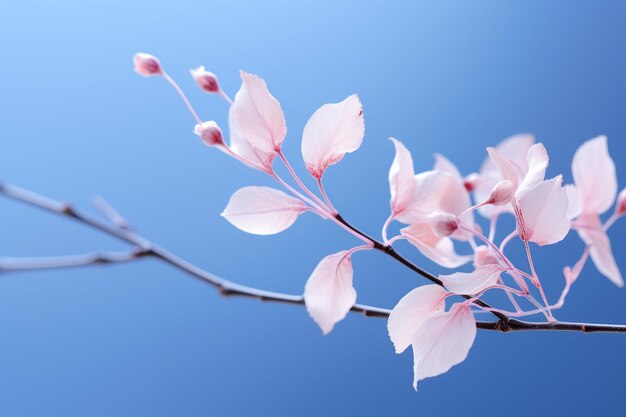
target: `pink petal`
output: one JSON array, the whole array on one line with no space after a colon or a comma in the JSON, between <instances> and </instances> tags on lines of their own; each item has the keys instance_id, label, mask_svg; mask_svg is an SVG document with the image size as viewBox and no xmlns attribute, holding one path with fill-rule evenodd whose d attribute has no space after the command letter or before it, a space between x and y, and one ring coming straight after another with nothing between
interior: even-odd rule
<instances>
[{"instance_id":1,"label":"pink petal","mask_svg":"<svg viewBox=\"0 0 626 417\"><path fill-rule=\"evenodd\" d=\"M415 190L411 204L397 216L397 220L406 224L411 224L425 221L428 215L438 210L458 216L471 206L470 196L463 184L463 180L441 171L426 171L415 176ZM467 227L472 227L474 222L473 215L470 211L462 217L463 222Z\"/></svg>"},{"instance_id":2,"label":"pink petal","mask_svg":"<svg viewBox=\"0 0 626 417\"><path fill-rule=\"evenodd\" d=\"M304 128L302 142L302 152L305 165L313 177L320 179L328 166L339 162L345 154L356 151L362 143L365 128L363 118L362 104L355 93L339 103L326 104L319 108L311 117Z\"/></svg>"},{"instance_id":3,"label":"pink petal","mask_svg":"<svg viewBox=\"0 0 626 417\"><path fill-rule=\"evenodd\" d=\"M463 182L463 178L457 167L449 160L441 154L435 153L435 164L433 170L438 171L445 172L457 178Z\"/></svg>"},{"instance_id":4,"label":"pink petal","mask_svg":"<svg viewBox=\"0 0 626 417\"><path fill-rule=\"evenodd\" d=\"M421 253L434 262L444 267L451 268L456 268L472 260L471 256L458 255L455 251L451 238L440 238L432 229L428 222L423 222L412 225L401 230L401 234L407 238L409 242L416 246Z\"/></svg>"},{"instance_id":5,"label":"pink petal","mask_svg":"<svg viewBox=\"0 0 626 417\"><path fill-rule=\"evenodd\" d=\"M476 336L476 323L469 306L463 303L456 303L449 312L439 311L428 316L418 328L414 335L412 346L414 355L414 388L417 389L417 382L423 379L436 376L445 373L453 366L462 362L467 356Z\"/></svg>"},{"instance_id":6,"label":"pink petal","mask_svg":"<svg viewBox=\"0 0 626 417\"><path fill-rule=\"evenodd\" d=\"M424 285L414 289L404 296L393 309L388 319L388 332L391 340L394 345L396 354L402 353L413 341L414 335L418 328L429 315L435 312L445 310L445 303L446 291L439 285L431 284L433 285Z\"/></svg>"},{"instance_id":7,"label":"pink petal","mask_svg":"<svg viewBox=\"0 0 626 417\"><path fill-rule=\"evenodd\" d=\"M518 232L522 240L531 241L541 245L553 244L562 240L567 234L570 228L570 221L567 216L568 202L567 193L562 186L562 177L558 176L550 180L543 181L517 195L518 202L516 207Z\"/></svg>"},{"instance_id":8,"label":"pink petal","mask_svg":"<svg viewBox=\"0 0 626 417\"><path fill-rule=\"evenodd\" d=\"M305 286L304 297L307 310L312 318L320 327L324 334L328 334L337 322L341 321L348 313L356 301L356 292L352 285L353 275L350 253L345 250L325 257L321 260L309 278Z\"/></svg>"},{"instance_id":9,"label":"pink petal","mask_svg":"<svg viewBox=\"0 0 626 417\"><path fill-rule=\"evenodd\" d=\"M508 137L494 148L501 157L511 161L525 173L527 169L527 155L528 151L535 141L534 136L527 134L522 134ZM495 184L503 179L497 167L494 163L491 157L487 157L481 167L474 191L475 201L482 202L486 200ZM479 213L488 219L493 215L505 212L512 212L512 208L508 205L503 207L484 206L478 209Z\"/></svg>"},{"instance_id":10,"label":"pink petal","mask_svg":"<svg viewBox=\"0 0 626 417\"><path fill-rule=\"evenodd\" d=\"M236 227L246 232L259 235L269 235L278 233L290 227L301 213L307 210L306 205L299 199L292 197L281 191L269 187L249 186L240 189L232 195L227 206L221 215Z\"/></svg>"},{"instance_id":11,"label":"pink petal","mask_svg":"<svg viewBox=\"0 0 626 417\"><path fill-rule=\"evenodd\" d=\"M395 147L396 153L391 167L389 173L389 179L391 198L391 209L394 215L400 213L408 207L412 202L416 187L415 183L413 162L411 154L402 143L394 138L391 139Z\"/></svg>"},{"instance_id":12,"label":"pink petal","mask_svg":"<svg viewBox=\"0 0 626 417\"><path fill-rule=\"evenodd\" d=\"M591 257L597 269L619 287L624 287L624 282L621 273L612 253L610 241L604 230L601 222L598 216L593 214L580 216L576 222L576 226L578 233L581 238L589 247Z\"/></svg>"},{"instance_id":13,"label":"pink petal","mask_svg":"<svg viewBox=\"0 0 626 417\"><path fill-rule=\"evenodd\" d=\"M271 170L271 164L281 146L287 130L283 112L279 103L268 91L265 81L258 76L241 71L242 85L235 97L234 102L230 109L229 116L231 139L231 147L235 153L251 161L254 166L263 170Z\"/></svg>"},{"instance_id":14,"label":"pink petal","mask_svg":"<svg viewBox=\"0 0 626 417\"><path fill-rule=\"evenodd\" d=\"M617 192L617 180L616 176L615 165L608 152L607 140L606 136L599 136L595 138L587 141L579 147L574 156L572 164L572 170L574 181L579 192L582 210L583 213L596 214L602 214L611 207L615 199Z\"/></svg>"},{"instance_id":15,"label":"pink petal","mask_svg":"<svg viewBox=\"0 0 626 417\"><path fill-rule=\"evenodd\" d=\"M520 190L528 189L545 179L545 173L549 162L549 158L546 150L543 144L539 143L534 145L528 150L527 159L528 169L519 187Z\"/></svg>"},{"instance_id":16,"label":"pink petal","mask_svg":"<svg viewBox=\"0 0 626 417\"><path fill-rule=\"evenodd\" d=\"M580 196L576 187L572 184L568 184L564 186L566 191L568 199L568 207L566 215L569 219L573 219L579 216L582 212L582 208L580 202Z\"/></svg>"},{"instance_id":17,"label":"pink petal","mask_svg":"<svg viewBox=\"0 0 626 417\"><path fill-rule=\"evenodd\" d=\"M497 264L491 264L482 266L469 273L458 272L450 275L440 275L439 278L444 284L449 291L459 295L475 295L497 283L504 269Z\"/></svg>"}]
</instances>

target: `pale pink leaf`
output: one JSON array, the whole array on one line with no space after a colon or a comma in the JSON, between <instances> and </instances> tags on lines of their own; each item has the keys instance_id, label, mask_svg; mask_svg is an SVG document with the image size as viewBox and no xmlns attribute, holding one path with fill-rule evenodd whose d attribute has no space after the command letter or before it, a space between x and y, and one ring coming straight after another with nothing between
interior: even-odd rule
<instances>
[{"instance_id":1,"label":"pale pink leaf","mask_svg":"<svg viewBox=\"0 0 626 417\"><path fill-rule=\"evenodd\" d=\"M355 93L339 103L326 104L319 108L311 117L304 128L302 142L302 152L305 165L312 176L318 179L322 177L327 167L340 161L346 153L354 152L359 148L363 140L365 128L364 124L362 106L358 97Z\"/></svg>"},{"instance_id":2,"label":"pale pink leaf","mask_svg":"<svg viewBox=\"0 0 626 417\"><path fill-rule=\"evenodd\" d=\"M469 194L465 188L462 179L455 177L447 172L439 171L426 171L415 176L415 190L411 204L402 211L396 218L399 221L406 224L412 224L425 221L428 215L438 210L458 216L471 206L471 202ZM472 227L474 222L473 214L470 211L462 216L463 223L468 227Z\"/></svg>"},{"instance_id":3,"label":"pale pink leaf","mask_svg":"<svg viewBox=\"0 0 626 417\"><path fill-rule=\"evenodd\" d=\"M401 234L421 252L425 256L434 262L444 267L451 268L455 268L463 265L472 260L472 256L460 255L455 252L452 240L448 237L440 238L433 230L428 222L421 222L402 229Z\"/></svg>"},{"instance_id":4,"label":"pale pink leaf","mask_svg":"<svg viewBox=\"0 0 626 417\"><path fill-rule=\"evenodd\" d=\"M394 215L400 213L408 207L412 202L416 189L416 185L414 177L414 170L412 157L410 153L402 143L394 138L390 138L394 144L396 153L389 172L389 179L391 198L390 203L392 211Z\"/></svg>"},{"instance_id":5,"label":"pale pink leaf","mask_svg":"<svg viewBox=\"0 0 626 417\"><path fill-rule=\"evenodd\" d=\"M476 333L476 323L469 306L463 303L454 304L449 312L441 311L436 312L427 317L415 332L412 345L414 356L414 387L416 390L418 381L445 373L452 367L462 362L466 357L475 339Z\"/></svg>"},{"instance_id":6,"label":"pale pink leaf","mask_svg":"<svg viewBox=\"0 0 626 417\"><path fill-rule=\"evenodd\" d=\"M553 244L562 240L567 234L570 228L570 221L566 214L568 209L568 200L566 191L562 186L562 177L558 176L550 180L543 181L519 194L516 208L518 233L522 240L531 241L541 245Z\"/></svg>"},{"instance_id":7,"label":"pale pink leaf","mask_svg":"<svg viewBox=\"0 0 626 417\"><path fill-rule=\"evenodd\" d=\"M503 271L502 267L496 264L491 264L479 267L473 271L468 273L460 272L448 275L440 275L439 278L444 284L449 291L459 295L475 295L497 283Z\"/></svg>"},{"instance_id":8,"label":"pale pink leaf","mask_svg":"<svg viewBox=\"0 0 626 417\"><path fill-rule=\"evenodd\" d=\"M433 170L438 171L445 172L457 178L462 181L463 177L458 169L455 164L454 164L447 158L440 154L436 153L435 156L435 164Z\"/></svg>"},{"instance_id":9,"label":"pale pink leaf","mask_svg":"<svg viewBox=\"0 0 626 417\"><path fill-rule=\"evenodd\" d=\"M414 289L404 296L393 309L388 319L388 332L391 340L394 345L396 354L402 353L413 341L414 335L418 328L429 315L435 312L445 310L445 303L446 291L439 285L431 284L433 285L424 285Z\"/></svg>"},{"instance_id":10,"label":"pale pink leaf","mask_svg":"<svg viewBox=\"0 0 626 417\"><path fill-rule=\"evenodd\" d=\"M231 139L231 147L235 153L249 160L252 165L266 171L271 171L272 162L281 146L287 131L284 115L280 104L270 93L264 80L258 76L241 71L242 84L240 89L237 93L229 112L229 120Z\"/></svg>"},{"instance_id":11,"label":"pale pink leaf","mask_svg":"<svg viewBox=\"0 0 626 417\"><path fill-rule=\"evenodd\" d=\"M575 153L572 164L572 170L574 181L579 192L582 212L590 214L601 214L608 210L612 205L616 197L617 191L617 182L615 165L608 151L607 140L606 136L599 136L582 144Z\"/></svg>"},{"instance_id":12,"label":"pale pink leaf","mask_svg":"<svg viewBox=\"0 0 626 417\"><path fill-rule=\"evenodd\" d=\"M624 282L620 271L617 265L613 255L610 241L606 233L598 216L594 214L587 214L578 218L576 222L577 231L582 240L588 245L591 257L597 269L619 287L624 286Z\"/></svg>"},{"instance_id":13,"label":"pale pink leaf","mask_svg":"<svg viewBox=\"0 0 626 417\"><path fill-rule=\"evenodd\" d=\"M568 207L566 215L569 219L573 219L579 216L582 212L582 208L580 202L580 196L577 189L575 185L571 184L564 185L566 191L568 199Z\"/></svg>"},{"instance_id":14,"label":"pale pink leaf","mask_svg":"<svg viewBox=\"0 0 626 417\"><path fill-rule=\"evenodd\" d=\"M521 134L508 137L494 148L501 157L513 162L516 165L524 172L528 170L527 161L527 155L528 151L535 141L534 136L527 134ZM491 157L487 157L482 164L477 180L475 182L474 195L477 202L485 201L488 197L490 192L496 184L503 179L497 167L494 163ZM496 207L492 206L483 206L478 209L479 213L485 217L489 218L493 215L505 212L512 212L512 208L509 205Z\"/></svg>"},{"instance_id":15,"label":"pale pink leaf","mask_svg":"<svg viewBox=\"0 0 626 417\"><path fill-rule=\"evenodd\" d=\"M221 215L236 227L246 232L259 235L269 235L279 233L292 225L301 213L308 209L302 201L274 188L258 186L249 186L240 189L231 196L227 206Z\"/></svg>"},{"instance_id":16,"label":"pale pink leaf","mask_svg":"<svg viewBox=\"0 0 626 417\"><path fill-rule=\"evenodd\" d=\"M324 334L328 334L337 322L341 321L348 313L356 301L356 291L353 287L353 272L350 252L346 250L324 257L312 273L305 286L304 297L306 307L309 314L320 327Z\"/></svg>"},{"instance_id":17,"label":"pale pink leaf","mask_svg":"<svg viewBox=\"0 0 626 417\"><path fill-rule=\"evenodd\" d=\"M519 185L520 192L531 187L544 180L547 167L548 167L549 159L547 152L543 144L537 143L528 150L527 157L527 161L528 169L522 181Z\"/></svg>"}]
</instances>

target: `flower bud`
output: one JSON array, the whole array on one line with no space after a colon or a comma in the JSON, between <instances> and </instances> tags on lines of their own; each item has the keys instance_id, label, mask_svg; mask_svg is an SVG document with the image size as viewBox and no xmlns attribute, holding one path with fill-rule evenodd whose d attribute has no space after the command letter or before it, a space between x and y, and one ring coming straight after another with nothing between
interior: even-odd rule
<instances>
[{"instance_id":1,"label":"flower bud","mask_svg":"<svg viewBox=\"0 0 626 417\"><path fill-rule=\"evenodd\" d=\"M201 124L197 124L194 129L194 133L199 136L206 145L211 146L215 146L223 143L222 131L215 121L208 121Z\"/></svg>"},{"instance_id":2,"label":"flower bud","mask_svg":"<svg viewBox=\"0 0 626 417\"><path fill-rule=\"evenodd\" d=\"M617 200L616 207L616 214L620 216L626 214L626 188L619 193Z\"/></svg>"},{"instance_id":3,"label":"flower bud","mask_svg":"<svg viewBox=\"0 0 626 417\"><path fill-rule=\"evenodd\" d=\"M160 75L163 73L162 70L161 65L157 57L153 55L145 53L138 53L134 55L133 60L136 72L141 75L147 77L156 75Z\"/></svg>"},{"instance_id":4,"label":"flower bud","mask_svg":"<svg viewBox=\"0 0 626 417\"><path fill-rule=\"evenodd\" d=\"M459 225L457 217L449 213L444 212L440 211L436 211L427 216L427 218L429 223L434 232L441 238L449 236L456 231L459 227Z\"/></svg>"},{"instance_id":5,"label":"flower bud","mask_svg":"<svg viewBox=\"0 0 626 417\"><path fill-rule=\"evenodd\" d=\"M479 180L479 175L476 173L471 173L464 178L464 186L467 191L470 192L474 190Z\"/></svg>"},{"instance_id":6,"label":"flower bud","mask_svg":"<svg viewBox=\"0 0 626 417\"><path fill-rule=\"evenodd\" d=\"M509 203L513 197L515 192L515 187L513 183L509 180L502 180L495 185L492 189L488 198L485 204L499 205L503 205Z\"/></svg>"},{"instance_id":7,"label":"flower bud","mask_svg":"<svg viewBox=\"0 0 626 417\"><path fill-rule=\"evenodd\" d=\"M203 65L197 68L190 71L192 76L198 85L201 89L208 93L216 93L220 91L220 87L218 81L217 76L211 72L207 71Z\"/></svg>"},{"instance_id":8,"label":"flower bud","mask_svg":"<svg viewBox=\"0 0 626 417\"><path fill-rule=\"evenodd\" d=\"M474 259L473 263L476 268L487 265L498 264L498 260L496 256L491 249L487 246L483 245L476 248L474 254Z\"/></svg>"}]
</instances>

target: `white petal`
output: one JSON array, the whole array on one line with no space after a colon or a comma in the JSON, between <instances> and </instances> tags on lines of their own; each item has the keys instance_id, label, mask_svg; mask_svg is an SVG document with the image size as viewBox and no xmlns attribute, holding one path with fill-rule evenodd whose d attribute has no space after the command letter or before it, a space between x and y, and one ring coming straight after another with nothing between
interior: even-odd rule
<instances>
[{"instance_id":1,"label":"white petal","mask_svg":"<svg viewBox=\"0 0 626 417\"><path fill-rule=\"evenodd\" d=\"M307 210L306 205L299 199L292 197L281 191L268 187L250 186L239 189L232 195L227 206L222 214L234 226L246 232L261 235L276 234L290 227L301 213Z\"/></svg>"},{"instance_id":2,"label":"white petal","mask_svg":"<svg viewBox=\"0 0 626 417\"><path fill-rule=\"evenodd\" d=\"M346 153L353 152L359 148L363 140L365 128L363 118L362 104L355 93L339 103L326 104L319 108L311 117L304 128L302 142L302 152L305 165L313 177L320 179L328 166L339 162Z\"/></svg>"},{"instance_id":3,"label":"white petal","mask_svg":"<svg viewBox=\"0 0 626 417\"><path fill-rule=\"evenodd\" d=\"M388 330L390 338L395 348L396 353L402 353L413 341L414 335L418 328L427 317L434 312L445 310L445 301L446 291L439 285L431 284L433 285L423 285L411 291L402 298L393 309L388 319Z\"/></svg>"},{"instance_id":4,"label":"white petal","mask_svg":"<svg viewBox=\"0 0 626 417\"><path fill-rule=\"evenodd\" d=\"M590 214L581 216L576 222L578 234L581 238L589 247L591 257L597 269L619 287L624 286L624 282L620 271L613 256L610 241L603 228L600 220L597 215Z\"/></svg>"},{"instance_id":5,"label":"white petal","mask_svg":"<svg viewBox=\"0 0 626 417\"><path fill-rule=\"evenodd\" d=\"M466 256L460 255L455 252L453 242L449 237L441 238L435 233L427 222L413 224L401 230L401 234L407 238L409 242L416 246L421 253L434 262L444 267L451 268L455 268L463 265L472 260L472 256Z\"/></svg>"},{"instance_id":6,"label":"white petal","mask_svg":"<svg viewBox=\"0 0 626 417\"><path fill-rule=\"evenodd\" d=\"M399 215L397 216L397 220L406 224L412 224L424 221L428 215L438 210L452 214L457 216L470 207L471 203L469 194L465 188L461 179L455 177L448 173L440 171L426 171L415 176L415 190L411 204ZM462 216L463 223L470 228L474 223L473 214L470 212Z\"/></svg>"},{"instance_id":7,"label":"white petal","mask_svg":"<svg viewBox=\"0 0 626 417\"><path fill-rule=\"evenodd\" d=\"M579 216L582 212L582 208L580 202L580 196L577 189L575 185L571 184L564 185L566 191L568 199L568 207L566 215L569 219L573 219Z\"/></svg>"},{"instance_id":8,"label":"white petal","mask_svg":"<svg viewBox=\"0 0 626 417\"><path fill-rule=\"evenodd\" d=\"M546 150L543 144L539 143L534 145L528 150L527 157L528 170L523 180L519 186L520 191L521 190L527 189L544 180L545 178L545 173L549 162L549 158Z\"/></svg>"},{"instance_id":9,"label":"white petal","mask_svg":"<svg viewBox=\"0 0 626 417\"><path fill-rule=\"evenodd\" d=\"M509 137L496 146L495 149L501 157L505 158L511 161L520 168L525 173L527 170L527 154L530 147L534 144L535 140L533 136L528 134L521 134ZM474 192L475 201L480 202L485 201L488 197L494 185L503 179L497 167L492 160L491 157L487 157L481 167ZM484 217L489 218L493 215L506 212L513 212L512 206L508 205L495 207L493 206L484 206L479 208L478 211Z\"/></svg>"},{"instance_id":10,"label":"white petal","mask_svg":"<svg viewBox=\"0 0 626 417\"><path fill-rule=\"evenodd\" d=\"M469 273L458 272L450 275L440 275L439 277L449 291L461 295L474 295L479 293L489 287L495 285L503 272L503 268L495 264L482 266Z\"/></svg>"},{"instance_id":11,"label":"white petal","mask_svg":"<svg viewBox=\"0 0 626 417\"><path fill-rule=\"evenodd\" d=\"M436 376L445 373L453 366L464 361L476 337L476 323L472 313L470 307L461 303L453 305L449 312L436 312L427 317L416 332L412 344L414 355L414 388L417 389L417 382L423 379Z\"/></svg>"},{"instance_id":12,"label":"white petal","mask_svg":"<svg viewBox=\"0 0 626 417\"><path fill-rule=\"evenodd\" d=\"M578 148L573 158L572 167L573 178L579 193L583 213L598 214L602 214L611 207L615 199L617 192L617 180L616 176L615 165L608 152L607 140L606 136L599 136L586 142Z\"/></svg>"},{"instance_id":13,"label":"white petal","mask_svg":"<svg viewBox=\"0 0 626 417\"><path fill-rule=\"evenodd\" d=\"M250 161L256 167L267 171L271 166L273 160L276 155L276 150L280 148L287 131L285 119L280 104L268 91L265 81L258 76L241 71L242 84L240 89L237 93L229 112L229 120L231 139L231 146L234 152Z\"/></svg>"},{"instance_id":14,"label":"white petal","mask_svg":"<svg viewBox=\"0 0 626 417\"><path fill-rule=\"evenodd\" d=\"M521 239L534 242L540 245L552 244L561 241L567 234L570 228L570 221L567 216L568 204L567 192L561 185L562 177L558 176L550 180L543 181L519 194L516 210L518 231Z\"/></svg>"},{"instance_id":15,"label":"white petal","mask_svg":"<svg viewBox=\"0 0 626 417\"><path fill-rule=\"evenodd\" d=\"M391 198L390 204L393 214L401 213L412 203L416 188L415 183L413 161L410 153L402 143L396 139L392 138L391 139L395 147L396 153L391 167L389 173L389 179Z\"/></svg>"},{"instance_id":16,"label":"white petal","mask_svg":"<svg viewBox=\"0 0 626 417\"><path fill-rule=\"evenodd\" d=\"M328 334L337 322L341 321L348 313L356 301L356 291L353 287L353 273L350 254L346 250L327 256L321 260L307 281L304 293L305 304L308 312L313 319L320 327L324 334Z\"/></svg>"},{"instance_id":17,"label":"white petal","mask_svg":"<svg viewBox=\"0 0 626 417\"><path fill-rule=\"evenodd\" d=\"M463 178L457 167L449 160L441 154L435 153L435 164L433 170L438 171L445 172L461 180L462 182Z\"/></svg>"}]
</instances>

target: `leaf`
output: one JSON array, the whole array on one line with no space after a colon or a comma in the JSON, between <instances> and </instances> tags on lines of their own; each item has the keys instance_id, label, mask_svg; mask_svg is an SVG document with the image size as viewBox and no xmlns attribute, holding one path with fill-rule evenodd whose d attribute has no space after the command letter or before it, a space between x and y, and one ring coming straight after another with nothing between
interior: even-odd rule
<instances>
[{"instance_id":1,"label":"leaf","mask_svg":"<svg viewBox=\"0 0 626 417\"><path fill-rule=\"evenodd\" d=\"M441 311L436 312L427 317L415 332L412 344L414 356L414 381L413 385L416 390L418 381L445 373L453 366L464 361L476 337L476 323L469 306L463 303L454 304L449 312Z\"/></svg>"},{"instance_id":2,"label":"leaf","mask_svg":"<svg viewBox=\"0 0 626 417\"><path fill-rule=\"evenodd\" d=\"M576 222L576 228L578 233L581 238L589 247L590 255L597 269L605 276L610 279L613 283L619 287L624 287L624 282L621 273L613 255L610 241L606 233L598 216L593 214L587 214L578 218Z\"/></svg>"},{"instance_id":3,"label":"leaf","mask_svg":"<svg viewBox=\"0 0 626 417\"><path fill-rule=\"evenodd\" d=\"M530 147L534 144L535 140L533 136L529 134L520 134L509 137L498 144L495 149L501 157L505 158L511 161L523 171L527 170L527 154ZM503 179L497 167L494 163L491 157L487 157L482 164L478 177L474 191L475 202L484 202L488 197L490 192L496 184ZM479 208L478 211L481 215L487 218L500 213L514 211L510 205L496 207L492 206L484 206Z\"/></svg>"},{"instance_id":4,"label":"leaf","mask_svg":"<svg viewBox=\"0 0 626 417\"><path fill-rule=\"evenodd\" d=\"M338 163L346 153L354 152L359 148L363 140L365 128L363 118L362 104L355 93L339 103L332 103L321 106L311 117L304 128L302 142L302 153L305 164L312 176L318 179L322 177L328 166Z\"/></svg>"},{"instance_id":5,"label":"leaf","mask_svg":"<svg viewBox=\"0 0 626 417\"><path fill-rule=\"evenodd\" d=\"M562 177L558 176L550 180L543 181L524 191L519 195L516 207L518 233L522 240L535 242L540 245L552 244L563 240L570 228L570 221L567 216L568 206L568 199L566 190L562 186Z\"/></svg>"},{"instance_id":6,"label":"leaf","mask_svg":"<svg viewBox=\"0 0 626 417\"><path fill-rule=\"evenodd\" d=\"M269 235L279 233L292 225L301 213L307 210L307 206L299 199L292 197L281 191L270 187L254 186L249 186L240 189L233 194L221 215L227 219L234 226L248 233L260 235Z\"/></svg>"},{"instance_id":7,"label":"leaf","mask_svg":"<svg viewBox=\"0 0 626 417\"><path fill-rule=\"evenodd\" d=\"M528 150L527 157L528 169L524 176L524 177L518 188L520 192L529 188L544 180L547 167L548 167L549 159L547 152L543 144L539 143L534 145Z\"/></svg>"},{"instance_id":8,"label":"leaf","mask_svg":"<svg viewBox=\"0 0 626 417\"><path fill-rule=\"evenodd\" d=\"M414 176L414 168L411 154L401 142L394 138L390 138L395 147L396 153L389 172L389 181L391 197L390 203L392 212L394 216L404 211L412 203L416 188L416 182Z\"/></svg>"},{"instance_id":9,"label":"leaf","mask_svg":"<svg viewBox=\"0 0 626 417\"><path fill-rule=\"evenodd\" d=\"M395 348L396 353L402 353L413 341L414 335L418 328L429 315L437 311L443 311L445 308L445 303L446 291L439 285L431 284L433 285L424 285L414 289L404 296L393 309L389 316L387 325L390 338Z\"/></svg>"},{"instance_id":10,"label":"leaf","mask_svg":"<svg viewBox=\"0 0 626 417\"><path fill-rule=\"evenodd\" d=\"M504 269L496 264L491 264L482 266L469 273L458 272L450 275L440 275L439 278L444 284L449 291L459 295L475 295L497 283Z\"/></svg>"},{"instance_id":11,"label":"leaf","mask_svg":"<svg viewBox=\"0 0 626 417\"><path fill-rule=\"evenodd\" d=\"M353 287L353 273L350 252L346 250L324 257L312 273L306 284L304 294L305 304L308 312L313 319L320 327L325 335L332 331L334 325L346 316L356 301L356 291Z\"/></svg>"},{"instance_id":12,"label":"leaf","mask_svg":"<svg viewBox=\"0 0 626 417\"><path fill-rule=\"evenodd\" d=\"M400 232L411 243L425 256L434 262L444 267L451 268L455 268L463 265L472 260L471 256L458 255L455 251L452 240L448 237L440 238L432 229L428 222L421 222L402 229Z\"/></svg>"},{"instance_id":13,"label":"leaf","mask_svg":"<svg viewBox=\"0 0 626 417\"><path fill-rule=\"evenodd\" d=\"M229 120L231 139L231 149L238 155L249 160L254 167L270 172L273 160L281 146L287 131L284 115L279 102L270 93L264 80L258 76L241 71L242 84L240 89L237 93L229 112Z\"/></svg>"},{"instance_id":14,"label":"leaf","mask_svg":"<svg viewBox=\"0 0 626 417\"><path fill-rule=\"evenodd\" d=\"M608 210L612 205L616 197L617 191L617 182L615 165L608 151L607 140L606 136L599 136L582 144L575 153L572 164L572 170L574 181L580 197L582 212L588 214L601 214Z\"/></svg>"}]
</instances>

